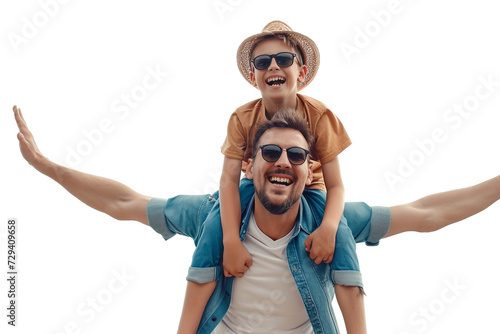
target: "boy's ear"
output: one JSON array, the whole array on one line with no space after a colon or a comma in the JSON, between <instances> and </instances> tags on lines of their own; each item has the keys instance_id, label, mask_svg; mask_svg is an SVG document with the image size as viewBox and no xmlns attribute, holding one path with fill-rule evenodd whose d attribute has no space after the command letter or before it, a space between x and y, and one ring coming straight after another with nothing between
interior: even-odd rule
<instances>
[{"instance_id":1,"label":"boy's ear","mask_svg":"<svg viewBox=\"0 0 500 334\"><path fill-rule=\"evenodd\" d=\"M303 82L306 76L308 70L306 65L302 65L299 72L298 80L299 82Z\"/></svg>"},{"instance_id":2,"label":"boy's ear","mask_svg":"<svg viewBox=\"0 0 500 334\"><path fill-rule=\"evenodd\" d=\"M249 157L246 170L246 176L248 179L253 180L253 159Z\"/></svg>"},{"instance_id":3,"label":"boy's ear","mask_svg":"<svg viewBox=\"0 0 500 334\"><path fill-rule=\"evenodd\" d=\"M249 78L250 76L251 83L253 86L258 88L255 80L255 73L252 71L249 72Z\"/></svg>"}]
</instances>

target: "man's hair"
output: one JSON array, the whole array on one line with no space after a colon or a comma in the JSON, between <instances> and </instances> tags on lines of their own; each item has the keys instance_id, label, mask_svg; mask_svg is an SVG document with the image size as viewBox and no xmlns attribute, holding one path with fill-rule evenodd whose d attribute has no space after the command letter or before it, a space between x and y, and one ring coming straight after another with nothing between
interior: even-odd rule
<instances>
[{"instance_id":1,"label":"man's hair","mask_svg":"<svg viewBox=\"0 0 500 334\"><path fill-rule=\"evenodd\" d=\"M297 64L301 67L304 63L304 58L303 53L301 48L295 40L291 38L286 34L282 33L278 33L276 34L271 34L262 36L256 39L252 47L250 60L255 58L254 51L258 44L265 40L275 39L283 41L287 45L291 47L295 52L297 54L296 59ZM251 62L251 68L254 68Z\"/></svg>"},{"instance_id":2,"label":"man's hair","mask_svg":"<svg viewBox=\"0 0 500 334\"><path fill-rule=\"evenodd\" d=\"M259 123L256 127L252 156L255 157L258 150L257 144L262 136L267 130L275 128L288 128L296 130L302 134L306 141L308 146L307 149L311 151L314 143L312 134L305 118L294 108L282 108L275 113L271 119Z\"/></svg>"}]
</instances>

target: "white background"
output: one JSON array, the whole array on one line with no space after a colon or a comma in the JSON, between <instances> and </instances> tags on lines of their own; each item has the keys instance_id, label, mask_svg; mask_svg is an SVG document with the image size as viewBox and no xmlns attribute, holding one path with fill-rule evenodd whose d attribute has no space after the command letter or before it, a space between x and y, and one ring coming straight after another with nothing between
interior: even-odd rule
<instances>
[{"instance_id":1,"label":"white background","mask_svg":"<svg viewBox=\"0 0 500 334\"><path fill-rule=\"evenodd\" d=\"M391 1L250 1L246 0L196 1L70 1L52 8L52 16L45 15L40 1L2 2L0 10L1 34L0 92L1 178L1 256L5 264L7 218L18 218L18 327L6 326L7 280L1 279L2 332L12 333L174 333L178 323L193 245L190 239L178 237L166 242L149 228L135 222L121 222L86 207L55 183L30 167L20 156L11 106L20 106L43 154L67 166L68 147L75 148L86 140L83 132L97 128L103 119L111 119L113 126L76 166L78 170L115 179L146 195L164 197L215 191L223 158L220 150L230 113L243 103L259 97L259 93L243 80L236 67L235 52L241 40L260 31L268 21L279 19L314 40L321 51L321 67L313 83L302 92L327 104L343 122L354 143L340 156L347 201L365 201L373 205L396 205L436 192L472 185L497 175L500 169L499 145L500 141L500 86L456 127L443 119L446 110L473 97L481 76L500 82L498 31L500 22L492 0L457 1L400 0L397 11L381 28L372 15L388 8ZM499 288L498 242L500 209L498 202L483 213L433 234L409 233L385 240L377 247L357 246L365 284L367 321L370 333L493 333L497 327ZM416 140L428 139L435 128L443 129L447 140L437 144L408 177L391 189L385 177L386 172L396 173L401 158L418 157ZM122 120L113 111L113 102L137 88L148 74L146 67L170 73ZM359 31L369 27L372 37L348 60L341 50L342 43L360 46ZM41 26L16 47L10 40L27 32L27 21ZM98 297L105 305L91 317L87 301ZM122 285L114 281L114 272L125 272L130 279ZM447 289L447 281L461 286L456 294ZM430 308L427 320L418 313ZM216 3L227 5L216 10ZM337 308L339 324L343 320Z\"/></svg>"}]
</instances>

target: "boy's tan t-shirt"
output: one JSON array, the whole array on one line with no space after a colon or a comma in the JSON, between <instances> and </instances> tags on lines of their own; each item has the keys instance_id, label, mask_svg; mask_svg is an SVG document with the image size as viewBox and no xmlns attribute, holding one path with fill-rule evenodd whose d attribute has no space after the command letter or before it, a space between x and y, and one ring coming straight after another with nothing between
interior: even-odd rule
<instances>
[{"instance_id":1,"label":"boy's tan t-shirt","mask_svg":"<svg viewBox=\"0 0 500 334\"><path fill-rule=\"evenodd\" d=\"M322 103L312 98L303 95L297 94L297 110L302 112L312 132L314 140L314 148L310 151L314 161L312 166L313 174L313 182L306 188L326 190L324 183L321 166L335 158L340 153L352 143L340 120ZM261 99L257 99L238 108L231 116L228 125L227 136L221 148L222 153L227 157L244 161L242 167L242 171L245 172L248 159L251 158L256 125L260 122L268 119Z\"/></svg>"}]
</instances>

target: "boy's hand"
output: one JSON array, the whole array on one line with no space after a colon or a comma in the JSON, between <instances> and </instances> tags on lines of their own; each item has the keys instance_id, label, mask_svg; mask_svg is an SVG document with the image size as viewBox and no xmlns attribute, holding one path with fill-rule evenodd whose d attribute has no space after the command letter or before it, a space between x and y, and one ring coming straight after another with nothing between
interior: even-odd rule
<instances>
[{"instance_id":1,"label":"boy's hand","mask_svg":"<svg viewBox=\"0 0 500 334\"><path fill-rule=\"evenodd\" d=\"M305 247L309 254L310 258L314 260L316 264L320 264L321 262L330 263L333 259L335 247L336 235L336 230L324 226L322 223L319 228L315 231L309 235L305 241Z\"/></svg>"},{"instance_id":2,"label":"boy's hand","mask_svg":"<svg viewBox=\"0 0 500 334\"><path fill-rule=\"evenodd\" d=\"M35 166L38 161L43 157L35 142L34 138L32 134L29 130L20 110L17 106L14 106L13 109L16 122L20 132L19 132L17 136L19 141L20 147L21 152L24 158L30 165Z\"/></svg>"},{"instance_id":3,"label":"boy's hand","mask_svg":"<svg viewBox=\"0 0 500 334\"><path fill-rule=\"evenodd\" d=\"M234 276L239 278L243 277L244 274L249 268L252 264L252 259L250 254L239 239L236 240L228 242L224 242L223 264L224 274L227 278L228 277Z\"/></svg>"}]
</instances>

